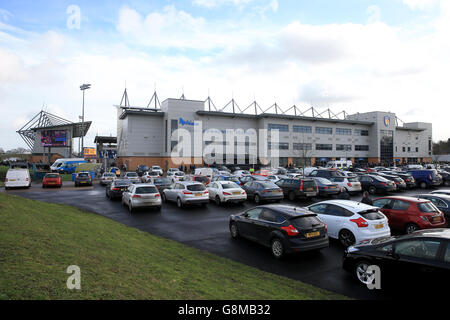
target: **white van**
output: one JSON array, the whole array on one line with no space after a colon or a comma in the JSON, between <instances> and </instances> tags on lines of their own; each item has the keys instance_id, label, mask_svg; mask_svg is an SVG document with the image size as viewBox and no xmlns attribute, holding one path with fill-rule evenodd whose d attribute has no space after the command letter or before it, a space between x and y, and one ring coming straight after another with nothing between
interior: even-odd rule
<instances>
[{"instance_id":1,"label":"white van","mask_svg":"<svg viewBox=\"0 0 450 320\"><path fill-rule=\"evenodd\" d=\"M337 160L333 161L330 161L328 162L326 167L328 168L343 169L348 168L352 166L352 161L348 160Z\"/></svg>"},{"instance_id":2,"label":"white van","mask_svg":"<svg viewBox=\"0 0 450 320\"><path fill-rule=\"evenodd\" d=\"M5 189L20 187L25 187L29 188L31 185L31 179L30 174L28 169L22 169L16 168L18 169L9 169L7 172L5 182Z\"/></svg>"},{"instance_id":3,"label":"white van","mask_svg":"<svg viewBox=\"0 0 450 320\"><path fill-rule=\"evenodd\" d=\"M195 171L195 175L208 176L206 177L212 178L214 172L212 168L196 168Z\"/></svg>"},{"instance_id":4,"label":"white van","mask_svg":"<svg viewBox=\"0 0 450 320\"><path fill-rule=\"evenodd\" d=\"M57 159L50 167L51 171L53 172L57 172L59 168L65 164L67 162L85 162L85 159L81 158L59 158L61 159Z\"/></svg>"}]
</instances>

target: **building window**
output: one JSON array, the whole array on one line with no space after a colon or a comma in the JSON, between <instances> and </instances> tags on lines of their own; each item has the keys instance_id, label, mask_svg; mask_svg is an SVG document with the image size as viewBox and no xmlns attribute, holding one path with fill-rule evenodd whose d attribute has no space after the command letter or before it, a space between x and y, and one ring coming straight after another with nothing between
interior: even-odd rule
<instances>
[{"instance_id":1,"label":"building window","mask_svg":"<svg viewBox=\"0 0 450 320\"><path fill-rule=\"evenodd\" d=\"M171 120L171 134L176 130L178 129L178 120Z\"/></svg>"},{"instance_id":2,"label":"building window","mask_svg":"<svg viewBox=\"0 0 450 320\"><path fill-rule=\"evenodd\" d=\"M402 147L402 152L406 152L406 148L404 147Z\"/></svg>"},{"instance_id":3,"label":"building window","mask_svg":"<svg viewBox=\"0 0 450 320\"><path fill-rule=\"evenodd\" d=\"M276 124L270 124L269 122L268 126L268 130L270 131L275 130L279 130L281 132L287 132L289 131L289 127L288 125Z\"/></svg>"},{"instance_id":4,"label":"building window","mask_svg":"<svg viewBox=\"0 0 450 320\"><path fill-rule=\"evenodd\" d=\"M294 125L293 128L293 132L302 133L312 133L312 127L310 126L298 126Z\"/></svg>"},{"instance_id":5,"label":"building window","mask_svg":"<svg viewBox=\"0 0 450 320\"><path fill-rule=\"evenodd\" d=\"M333 144L316 144L316 150L324 150L329 151L333 150L332 145Z\"/></svg>"},{"instance_id":6,"label":"building window","mask_svg":"<svg viewBox=\"0 0 450 320\"><path fill-rule=\"evenodd\" d=\"M352 129L338 128L336 128L336 134L339 135L352 135Z\"/></svg>"},{"instance_id":7,"label":"building window","mask_svg":"<svg viewBox=\"0 0 450 320\"><path fill-rule=\"evenodd\" d=\"M352 151L352 145L344 144L337 144L336 147L336 151Z\"/></svg>"},{"instance_id":8,"label":"building window","mask_svg":"<svg viewBox=\"0 0 450 320\"><path fill-rule=\"evenodd\" d=\"M324 127L316 127L315 129L315 133L320 134L330 134L330 136L333 132L333 129L332 128Z\"/></svg>"},{"instance_id":9,"label":"building window","mask_svg":"<svg viewBox=\"0 0 450 320\"><path fill-rule=\"evenodd\" d=\"M306 150L304 151L312 150L312 144L310 143L294 143L293 146L293 150Z\"/></svg>"},{"instance_id":10,"label":"building window","mask_svg":"<svg viewBox=\"0 0 450 320\"><path fill-rule=\"evenodd\" d=\"M355 145L355 151L369 151L369 145Z\"/></svg>"},{"instance_id":11,"label":"building window","mask_svg":"<svg viewBox=\"0 0 450 320\"><path fill-rule=\"evenodd\" d=\"M417 146L415 149L416 154L417 153L419 152L419 148Z\"/></svg>"},{"instance_id":12,"label":"building window","mask_svg":"<svg viewBox=\"0 0 450 320\"><path fill-rule=\"evenodd\" d=\"M289 143L273 143L269 142L268 145L268 149L270 150L274 149L285 150L289 150Z\"/></svg>"},{"instance_id":13,"label":"building window","mask_svg":"<svg viewBox=\"0 0 450 320\"><path fill-rule=\"evenodd\" d=\"M368 130L356 129L355 128L354 133L355 135L360 136L369 136L369 132Z\"/></svg>"},{"instance_id":14,"label":"building window","mask_svg":"<svg viewBox=\"0 0 450 320\"><path fill-rule=\"evenodd\" d=\"M408 148L408 152L411 152L411 148L409 146Z\"/></svg>"}]
</instances>

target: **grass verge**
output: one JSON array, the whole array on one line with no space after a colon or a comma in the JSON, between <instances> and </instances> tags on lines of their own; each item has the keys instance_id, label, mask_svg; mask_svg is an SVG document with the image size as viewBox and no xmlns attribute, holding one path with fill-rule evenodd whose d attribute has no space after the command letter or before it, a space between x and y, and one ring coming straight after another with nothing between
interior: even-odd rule
<instances>
[{"instance_id":1,"label":"grass verge","mask_svg":"<svg viewBox=\"0 0 450 320\"><path fill-rule=\"evenodd\" d=\"M0 192L0 299L343 299L344 297L306 284L259 270L182 244L145 233L92 213L85 212L73 207L36 201L6 194ZM68 290L66 286L67 276L66 270L69 265L78 265L81 269L81 290Z\"/></svg>"}]
</instances>

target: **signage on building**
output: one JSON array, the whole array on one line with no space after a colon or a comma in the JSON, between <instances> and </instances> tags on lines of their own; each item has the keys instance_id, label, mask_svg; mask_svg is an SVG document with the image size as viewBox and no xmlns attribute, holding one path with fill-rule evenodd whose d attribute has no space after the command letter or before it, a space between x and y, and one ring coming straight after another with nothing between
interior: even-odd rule
<instances>
[{"instance_id":1,"label":"signage on building","mask_svg":"<svg viewBox=\"0 0 450 320\"><path fill-rule=\"evenodd\" d=\"M389 116L385 116L384 119L384 123L387 128L390 124L390 117Z\"/></svg>"},{"instance_id":2,"label":"signage on building","mask_svg":"<svg viewBox=\"0 0 450 320\"><path fill-rule=\"evenodd\" d=\"M96 158L96 149L91 147L85 147L83 150L83 154L85 159L91 159Z\"/></svg>"}]
</instances>

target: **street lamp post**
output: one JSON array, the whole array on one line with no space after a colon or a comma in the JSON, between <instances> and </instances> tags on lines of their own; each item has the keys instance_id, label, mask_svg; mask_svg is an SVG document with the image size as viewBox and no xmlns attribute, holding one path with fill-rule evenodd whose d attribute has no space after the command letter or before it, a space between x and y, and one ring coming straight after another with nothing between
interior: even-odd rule
<instances>
[{"instance_id":1,"label":"street lamp post","mask_svg":"<svg viewBox=\"0 0 450 320\"><path fill-rule=\"evenodd\" d=\"M90 89L91 84L84 84L80 86L80 91L81 89L83 93L82 112L82 118L81 139L81 153L83 153L84 149L84 109L85 95L85 91L86 89Z\"/></svg>"}]
</instances>

